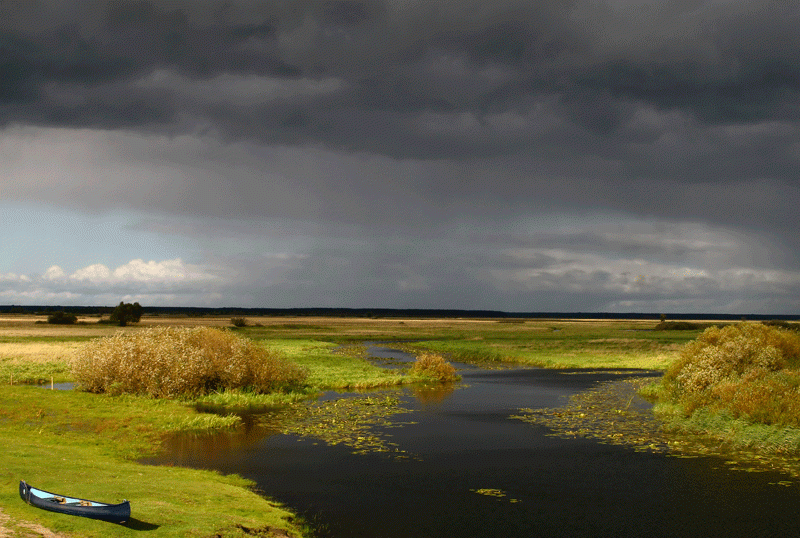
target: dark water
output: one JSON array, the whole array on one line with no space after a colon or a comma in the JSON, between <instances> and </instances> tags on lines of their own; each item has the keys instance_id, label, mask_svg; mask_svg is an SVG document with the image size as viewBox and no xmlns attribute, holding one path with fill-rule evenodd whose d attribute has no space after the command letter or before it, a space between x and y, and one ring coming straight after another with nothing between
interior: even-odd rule
<instances>
[{"instance_id":1,"label":"dark water","mask_svg":"<svg viewBox=\"0 0 800 538\"><path fill-rule=\"evenodd\" d=\"M318 536L342 538L545 537L713 537L800 536L798 487L777 484L788 477L775 473L752 473L730 470L722 460L711 458L686 459L635 451L584 439L562 439L547 435L548 429L508 418L524 407L554 407L564 404L570 395L605 380L623 377L621 373L540 370L536 369L489 371L462 370L464 388L446 392L415 393L409 388L402 399L413 412L393 417L397 422L417 422L388 430L392 441L416 458L401 461L384 454L354 455L349 449L276 434L257 424L245 432L203 438L183 437L174 439L169 452L157 461L215 469L252 478L268 496L281 501L319 527ZM476 490L499 490L503 497L480 494Z\"/></svg>"}]
</instances>

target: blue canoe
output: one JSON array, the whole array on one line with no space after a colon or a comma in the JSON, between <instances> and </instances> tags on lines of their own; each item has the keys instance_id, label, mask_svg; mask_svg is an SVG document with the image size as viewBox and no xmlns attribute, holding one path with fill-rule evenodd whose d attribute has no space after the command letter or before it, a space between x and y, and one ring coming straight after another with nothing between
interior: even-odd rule
<instances>
[{"instance_id":1,"label":"blue canoe","mask_svg":"<svg viewBox=\"0 0 800 538\"><path fill-rule=\"evenodd\" d=\"M45 510L106 521L120 524L128 521L131 513L130 503L126 500L118 504L110 504L65 496L52 493L35 488L29 485L23 480L19 486L19 492L22 499L29 504Z\"/></svg>"}]
</instances>

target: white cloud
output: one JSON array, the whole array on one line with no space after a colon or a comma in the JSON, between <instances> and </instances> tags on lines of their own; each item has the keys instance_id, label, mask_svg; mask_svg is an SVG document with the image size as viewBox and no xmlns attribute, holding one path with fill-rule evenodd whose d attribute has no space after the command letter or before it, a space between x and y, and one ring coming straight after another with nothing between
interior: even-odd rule
<instances>
[{"instance_id":1,"label":"white cloud","mask_svg":"<svg viewBox=\"0 0 800 538\"><path fill-rule=\"evenodd\" d=\"M53 265L40 275L18 275L14 273L0 274L0 280L3 286L0 290L0 302L31 304L114 304L120 300L147 302L151 304L170 304L185 305L187 295L215 295L215 289L207 290L207 286L219 285L222 280L203 267L187 263L179 258L161 261L136 259L112 269L103 264L93 264L78 269L69 274L59 265Z\"/></svg>"},{"instance_id":2,"label":"white cloud","mask_svg":"<svg viewBox=\"0 0 800 538\"><path fill-rule=\"evenodd\" d=\"M42 276L43 280L53 281L62 279L66 276L62 268L56 265L54 265L47 269Z\"/></svg>"},{"instance_id":3,"label":"white cloud","mask_svg":"<svg viewBox=\"0 0 800 538\"><path fill-rule=\"evenodd\" d=\"M60 266L54 265L47 269L42 275L39 280L43 282L74 282L99 286L130 283L165 284L177 283L206 282L217 278L199 266L185 263L179 258L170 260L158 261L151 260L147 262L141 259L135 259L112 270L104 264L93 264L79 269L68 275ZM0 275L0 279L14 280L31 281L30 277L23 275L18 277L10 273L6 275Z\"/></svg>"},{"instance_id":4,"label":"white cloud","mask_svg":"<svg viewBox=\"0 0 800 538\"><path fill-rule=\"evenodd\" d=\"M94 264L87 267L80 269L68 277L73 280L81 281L102 282L110 280L111 272L105 265L99 264Z\"/></svg>"},{"instance_id":5,"label":"white cloud","mask_svg":"<svg viewBox=\"0 0 800 538\"><path fill-rule=\"evenodd\" d=\"M154 284L204 281L213 280L214 276L204 271L200 267L185 263L179 258L157 262L153 260L145 262L141 259L135 259L113 270L102 264L94 264L78 270L69 276L71 280L76 281L103 284L128 283L132 282Z\"/></svg>"}]
</instances>

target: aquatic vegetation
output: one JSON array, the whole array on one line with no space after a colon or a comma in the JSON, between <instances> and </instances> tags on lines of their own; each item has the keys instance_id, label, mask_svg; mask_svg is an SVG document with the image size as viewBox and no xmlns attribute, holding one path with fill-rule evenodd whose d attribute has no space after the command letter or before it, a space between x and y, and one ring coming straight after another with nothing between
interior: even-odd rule
<instances>
[{"instance_id":1,"label":"aquatic vegetation","mask_svg":"<svg viewBox=\"0 0 800 538\"><path fill-rule=\"evenodd\" d=\"M72 364L72 372L81 389L89 392L118 394L122 393L143 394L153 397L197 396L222 389L247 389L254 393L287 392L304 386L307 376L306 371L266 347L228 331L209 327L182 328L178 327L155 327L132 333L119 332L112 336L91 341L76 352Z\"/></svg>"},{"instance_id":2,"label":"aquatic vegetation","mask_svg":"<svg viewBox=\"0 0 800 538\"><path fill-rule=\"evenodd\" d=\"M654 452L676 457L718 456L724 459L730 468L748 471L780 471L800 479L800 461L796 456L800 449L800 428L777 428L704 411L697 411L688 419L661 403L657 404L655 414L641 396L657 394L659 390L649 378L629 378L602 383L589 390L573 395L565 406L557 408L522 409L510 418L552 429L551 435L563 438L588 438L603 443L629 447L638 452Z\"/></svg>"},{"instance_id":3,"label":"aquatic vegetation","mask_svg":"<svg viewBox=\"0 0 800 538\"><path fill-rule=\"evenodd\" d=\"M520 499L512 498L504 499L508 496L506 492L502 490L491 488L481 488L479 489L471 489L470 491L477 494L485 496L497 498L506 500L511 503L516 503L521 502Z\"/></svg>"},{"instance_id":4,"label":"aquatic vegetation","mask_svg":"<svg viewBox=\"0 0 800 538\"><path fill-rule=\"evenodd\" d=\"M411 457L386 438L378 429L400 426L409 422L395 423L389 420L393 415L411 412L400 405L400 399L393 395L376 396L350 397L295 406L281 414L279 429L284 434L309 439L317 439L331 445L343 445L351 448L354 454L385 453L398 458L406 458Z\"/></svg>"},{"instance_id":5,"label":"aquatic vegetation","mask_svg":"<svg viewBox=\"0 0 800 538\"><path fill-rule=\"evenodd\" d=\"M553 434L561 437L578 437L593 438L605 443L635 447L635 449L659 452L669 452L673 440L664 432L661 421L654 416L649 405L638 396L637 390L652 381L647 378L630 378L602 383L592 389L573 395L566 406L559 408L529 409L520 409L520 414L509 418L545 426L554 430Z\"/></svg>"}]
</instances>

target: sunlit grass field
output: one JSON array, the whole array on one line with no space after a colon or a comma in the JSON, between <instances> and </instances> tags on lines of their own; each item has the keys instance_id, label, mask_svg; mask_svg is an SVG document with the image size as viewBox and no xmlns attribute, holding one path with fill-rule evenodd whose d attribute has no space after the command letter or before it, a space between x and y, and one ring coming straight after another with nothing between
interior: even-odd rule
<instances>
[{"instance_id":1,"label":"sunlit grass field","mask_svg":"<svg viewBox=\"0 0 800 538\"><path fill-rule=\"evenodd\" d=\"M424 379L411 371L385 370L366 360L363 342L394 342L416 352L434 352L451 361L478 362L498 368L510 363L549 367L629 368L667 369L683 344L695 338L700 331L653 331L656 321L556 320L434 319L271 317L248 317L246 327L234 328L230 318L144 316L141 322L124 328L97 324L97 318L81 318L76 326L47 325L45 316L0 316L0 453L3 463L0 479L0 510L13 521L37 523L62 534L76 536L133 536L146 529L151 537L246 536L241 526L253 529L279 528L298 536L304 532L286 511L252 492L248 480L197 470L142 466L134 460L157 450L164 434L177 431L203 431L236 426L240 418L230 413L283 405L329 390L373 389L417 382ZM188 327L223 327L278 352L309 372L304 390L277 395L222 391L194 398L156 399L143 396L92 394L76 391L50 391L33 385L74 381L69 365L77 350L89 341L119 333L133 333L155 326ZM128 528L31 509L18 498L17 485L20 478L44 489L100 500L117 501L123 496L132 501L134 522Z\"/></svg>"}]
</instances>

